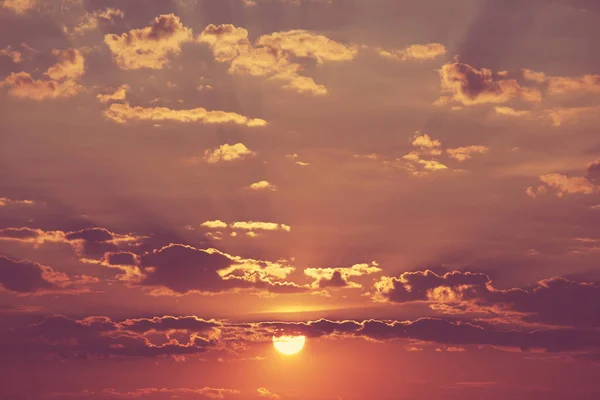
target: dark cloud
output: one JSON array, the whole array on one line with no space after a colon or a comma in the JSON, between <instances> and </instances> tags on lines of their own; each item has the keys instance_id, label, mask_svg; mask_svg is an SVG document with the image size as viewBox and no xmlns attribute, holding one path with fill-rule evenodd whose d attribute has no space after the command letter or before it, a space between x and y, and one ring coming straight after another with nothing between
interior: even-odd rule
<instances>
[{"instance_id":1,"label":"dark cloud","mask_svg":"<svg viewBox=\"0 0 600 400\"><path fill-rule=\"evenodd\" d=\"M21 261L17 261L4 256L0 256L0 283L5 289L16 292L23 293L30 293L58 288L55 283L48 280L44 276L45 269L49 268L41 265L37 263L25 260Z\"/></svg>"},{"instance_id":2,"label":"dark cloud","mask_svg":"<svg viewBox=\"0 0 600 400\"><path fill-rule=\"evenodd\" d=\"M321 288L340 288L349 286L349 283L345 280L340 271L336 270L333 274L330 279L324 278L319 280L317 285Z\"/></svg>"},{"instance_id":3,"label":"dark cloud","mask_svg":"<svg viewBox=\"0 0 600 400\"><path fill-rule=\"evenodd\" d=\"M521 321L562 326L585 327L600 327L600 284L577 282L562 278L552 278L540 281L532 287L503 290L494 287L489 277L485 274L455 271L440 276L430 271L402 273L398 278L384 277L375 284L375 297L398 303L417 301L427 301L438 311L455 313L468 311L479 312L492 312L493 316L517 315Z\"/></svg>"},{"instance_id":4,"label":"dark cloud","mask_svg":"<svg viewBox=\"0 0 600 400\"><path fill-rule=\"evenodd\" d=\"M178 244L171 244L143 255L141 259L141 267L146 275L139 281L141 285L156 287L159 294L168 294L172 292L179 294L184 294L192 292L211 293L223 292L234 289L255 289L264 290L274 293L295 293L306 291L307 288L288 282L277 280L293 270L276 263L270 263L265 261L244 259L228 255L213 249L198 249L194 247Z\"/></svg>"}]
</instances>

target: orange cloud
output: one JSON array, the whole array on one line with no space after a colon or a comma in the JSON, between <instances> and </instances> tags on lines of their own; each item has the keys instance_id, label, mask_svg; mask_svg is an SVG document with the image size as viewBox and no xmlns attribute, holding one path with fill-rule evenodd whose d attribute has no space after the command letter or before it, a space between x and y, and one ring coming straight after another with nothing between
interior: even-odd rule
<instances>
[{"instance_id":1,"label":"orange cloud","mask_svg":"<svg viewBox=\"0 0 600 400\"><path fill-rule=\"evenodd\" d=\"M541 101L541 92L536 89L522 87L515 79L503 79L499 76L495 76L491 70L485 68L477 69L467 64L456 62L444 64L440 70L441 85L444 95L438 100L438 104L444 104L450 102L454 102L468 106L477 104L496 103L505 103L515 98L519 98L528 102L537 102Z\"/></svg>"},{"instance_id":2,"label":"orange cloud","mask_svg":"<svg viewBox=\"0 0 600 400\"><path fill-rule=\"evenodd\" d=\"M350 267L326 268L304 268L303 274L314 279L314 281L311 286L316 289L336 288L335 287L361 288L362 286L355 282L349 281L354 277L359 277L369 275L383 271L375 261L370 264L356 264Z\"/></svg>"},{"instance_id":3,"label":"orange cloud","mask_svg":"<svg viewBox=\"0 0 600 400\"><path fill-rule=\"evenodd\" d=\"M174 121L186 123L199 122L207 124L232 123L252 127L265 126L267 123L263 119L251 118L236 113L223 111L209 111L204 108L186 109L172 109L165 107L145 107L137 106L133 107L126 103L113 103L104 113L107 118L118 123L125 123L131 120L166 121Z\"/></svg>"},{"instance_id":4,"label":"orange cloud","mask_svg":"<svg viewBox=\"0 0 600 400\"><path fill-rule=\"evenodd\" d=\"M379 48L375 50L380 56L391 59L405 61L421 61L434 59L447 53L445 46L439 43L430 43L428 44L417 44L409 46L401 50L387 50Z\"/></svg>"},{"instance_id":5,"label":"orange cloud","mask_svg":"<svg viewBox=\"0 0 600 400\"><path fill-rule=\"evenodd\" d=\"M311 58L319 64L334 61L345 61L353 59L357 53L357 49L352 46L346 46L322 35L318 35L302 30L295 30L284 32L277 32L261 36L253 46L248 37L248 31L229 24L216 26L211 24L207 26L197 40L210 46L216 61L221 62L230 62L228 73L242 75L263 76L275 80L280 80L284 82L283 87L301 93L309 93L315 95L327 95L327 89L322 85L315 83L312 78L299 75L298 72L302 69L301 65L290 61L290 57Z\"/></svg>"},{"instance_id":6,"label":"orange cloud","mask_svg":"<svg viewBox=\"0 0 600 400\"><path fill-rule=\"evenodd\" d=\"M573 194L577 193L586 194L591 194L598 191L599 187L590 182L586 177L570 177L562 174L554 173L553 173L540 176L540 180L547 185L547 187L557 190L557 194L560 198L565 194Z\"/></svg>"},{"instance_id":7,"label":"orange cloud","mask_svg":"<svg viewBox=\"0 0 600 400\"><path fill-rule=\"evenodd\" d=\"M259 397L263 397L271 399L278 399L281 397L280 396L274 393L263 387L259 387L261 388L257 388L257 392L259 396Z\"/></svg>"},{"instance_id":8,"label":"orange cloud","mask_svg":"<svg viewBox=\"0 0 600 400\"><path fill-rule=\"evenodd\" d=\"M83 56L79 50L70 48L66 50L60 50L54 49L52 53L58 57L58 61L55 65L50 67L44 74L50 80L36 80L29 73L25 72L12 73L1 82L0 86L8 86L10 94L16 97L38 100L73 97L84 89L75 81L85 73L85 61Z\"/></svg>"},{"instance_id":9,"label":"orange cloud","mask_svg":"<svg viewBox=\"0 0 600 400\"><path fill-rule=\"evenodd\" d=\"M181 54L181 47L185 43L193 40L192 30L184 26L179 18L173 14L166 14L155 18L151 25L141 29L134 29L121 35L111 34L105 35L104 40L112 53L114 61L121 69L130 70L145 68L156 69L161 69L168 65L170 56Z\"/></svg>"},{"instance_id":10,"label":"orange cloud","mask_svg":"<svg viewBox=\"0 0 600 400\"><path fill-rule=\"evenodd\" d=\"M4 56L8 57L15 63L19 63L23 61L22 53L18 51L14 50L12 50L12 48L9 44L9 46L3 49L0 49L0 56Z\"/></svg>"},{"instance_id":11,"label":"orange cloud","mask_svg":"<svg viewBox=\"0 0 600 400\"><path fill-rule=\"evenodd\" d=\"M128 84L122 85L112 93L104 94L99 94L96 96L99 101L103 103L108 103L114 101L121 101L126 99L127 92L131 89Z\"/></svg>"},{"instance_id":12,"label":"orange cloud","mask_svg":"<svg viewBox=\"0 0 600 400\"><path fill-rule=\"evenodd\" d=\"M37 0L4 0L2 3L2 7L10 10L18 14L23 14L33 9L37 6Z\"/></svg>"},{"instance_id":13,"label":"orange cloud","mask_svg":"<svg viewBox=\"0 0 600 400\"><path fill-rule=\"evenodd\" d=\"M530 113L532 112L525 110L516 110L510 107L497 106L493 109L495 109L496 114L501 115L519 117L526 117L532 114Z\"/></svg>"},{"instance_id":14,"label":"orange cloud","mask_svg":"<svg viewBox=\"0 0 600 400\"><path fill-rule=\"evenodd\" d=\"M290 232L292 228L288 225L269 222L245 221L241 221L239 222L234 222L229 226L234 229L251 230L267 230L271 231L280 230Z\"/></svg>"},{"instance_id":15,"label":"orange cloud","mask_svg":"<svg viewBox=\"0 0 600 400\"><path fill-rule=\"evenodd\" d=\"M83 34L84 32L97 29L100 23L100 22L107 23L112 23L117 18L123 18L124 14L121 10L114 8L108 7L104 9L95 10L92 12L88 12L84 15L79 23L74 27L73 31L78 34Z\"/></svg>"}]
</instances>

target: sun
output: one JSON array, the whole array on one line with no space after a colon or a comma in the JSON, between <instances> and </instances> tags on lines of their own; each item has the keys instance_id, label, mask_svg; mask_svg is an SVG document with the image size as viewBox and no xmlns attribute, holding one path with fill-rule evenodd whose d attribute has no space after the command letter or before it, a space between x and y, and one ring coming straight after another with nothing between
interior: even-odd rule
<instances>
[{"instance_id":1,"label":"sun","mask_svg":"<svg viewBox=\"0 0 600 400\"><path fill-rule=\"evenodd\" d=\"M273 344L276 350L285 355L293 355L301 351L305 344L306 340L306 336L289 336L285 335L283 336L273 336Z\"/></svg>"}]
</instances>

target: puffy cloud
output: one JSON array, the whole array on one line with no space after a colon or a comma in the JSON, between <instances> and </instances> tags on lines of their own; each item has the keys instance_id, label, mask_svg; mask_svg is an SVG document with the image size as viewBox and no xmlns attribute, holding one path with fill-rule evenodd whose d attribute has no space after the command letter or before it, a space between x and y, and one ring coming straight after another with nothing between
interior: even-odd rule
<instances>
[{"instance_id":1,"label":"puffy cloud","mask_svg":"<svg viewBox=\"0 0 600 400\"><path fill-rule=\"evenodd\" d=\"M357 55L358 51L356 47L352 46L347 46L323 36L304 30L292 30L284 32L276 32L261 36L257 42L257 46L263 46L267 48L281 50L292 54L297 57L306 57L315 59L319 65L327 61L345 61L352 60Z\"/></svg>"},{"instance_id":2,"label":"puffy cloud","mask_svg":"<svg viewBox=\"0 0 600 400\"><path fill-rule=\"evenodd\" d=\"M23 14L33 9L37 6L37 0L4 0L2 3L2 7L10 10L18 14Z\"/></svg>"},{"instance_id":3,"label":"puffy cloud","mask_svg":"<svg viewBox=\"0 0 600 400\"><path fill-rule=\"evenodd\" d=\"M90 290L84 285L96 282L98 280L84 275L72 277L66 274L54 271L51 267L27 260L15 260L4 256L0 256L0 286L6 290L20 294L55 294L59 292L64 293L80 293Z\"/></svg>"},{"instance_id":4,"label":"puffy cloud","mask_svg":"<svg viewBox=\"0 0 600 400\"><path fill-rule=\"evenodd\" d=\"M0 86L10 86L9 93L16 97L38 100L64 98L75 96L82 90L82 87L74 81L70 80L61 81L45 80L35 80L28 72L20 72L16 73L12 73L1 82Z\"/></svg>"},{"instance_id":5,"label":"puffy cloud","mask_svg":"<svg viewBox=\"0 0 600 400\"><path fill-rule=\"evenodd\" d=\"M223 161L232 161L241 159L256 154L241 143L238 143L233 145L225 144L221 145L219 148L212 150L206 150L204 156L205 160L209 163L217 163Z\"/></svg>"},{"instance_id":6,"label":"puffy cloud","mask_svg":"<svg viewBox=\"0 0 600 400\"><path fill-rule=\"evenodd\" d=\"M421 135L417 134L414 138L412 142L413 146L422 148L431 149L441 147L441 143L440 141L436 139L432 139L427 133Z\"/></svg>"},{"instance_id":7,"label":"puffy cloud","mask_svg":"<svg viewBox=\"0 0 600 400\"><path fill-rule=\"evenodd\" d=\"M84 32L97 29L100 23L112 23L117 18L123 18L124 14L121 10L114 8L106 7L108 8L95 10L92 12L88 12L83 16L81 20L73 29L74 32L78 34L83 34Z\"/></svg>"},{"instance_id":8,"label":"puffy cloud","mask_svg":"<svg viewBox=\"0 0 600 400\"><path fill-rule=\"evenodd\" d=\"M259 181L250 185L249 188L253 190L259 191L264 190L275 191L277 190L276 186L267 181Z\"/></svg>"},{"instance_id":9,"label":"puffy cloud","mask_svg":"<svg viewBox=\"0 0 600 400\"><path fill-rule=\"evenodd\" d=\"M51 79L57 81L65 79L75 79L81 77L85 71L85 61L83 56L79 50L70 48L72 49L62 50L54 49L52 53L60 60L53 66L49 68L45 74L47 76Z\"/></svg>"},{"instance_id":10,"label":"puffy cloud","mask_svg":"<svg viewBox=\"0 0 600 400\"><path fill-rule=\"evenodd\" d=\"M178 295L192 293L216 293L239 289L249 289L274 293L294 293L306 291L307 287L302 287L290 282L283 281L295 268L283 264L232 256L214 249L199 249L189 246L173 244L142 255L140 267L144 274L143 278L132 283L154 288L151 293L158 295Z\"/></svg>"},{"instance_id":11,"label":"puffy cloud","mask_svg":"<svg viewBox=\"0 0 600 400\"><path fill-rule=\"evenodd\" d=\"M305 275L314 279L315 279L311 287L321 289L341 287L359 288L363 286L355 282L351 282L350 279L363 276L369 275L380 272L381 270L376 262L372 262L371 264L356 264L350 267L326 268L307 268L303 271Z\"/></svg>"},{"instance_id":12,"label":"puffy cloud","mask_svg":"<svg viewBox=\"0 0 600 400\"><path fill-rule=\"evenodd\" d=\"M587 194L591 194L597 192L599 188L585 177L571 177L561 174L555 173L540 175L540 180L550 189L555 189L559 197L565 194L572 194L576 193Z\"/></svg>"},{"instance_id":13,"label":"puffy cloud","mask_svg":"<svg viewBox=\"0 0 600 400\"><path fill-rule=\"evenodd\" d=\"M10 58L14 63L18 63L22 62L23 58L22 53L16 50L13 50L11 46L9 46L3 49L0 49L0 56L5 56Z\"/></svg>"},{"instance_id":14,"label":"puffy cloud","mask_svg":"<svg viewBox=\"0 0 600 400\"><path fill-rule=\"evenodd\" d=\"M374 284L374 300L402 303L418 301L429 303L432 309L447 313L481 312L489 314L491 318L512 316L524 322L562 326L585 327L600 327L600 310L598 305L600 300L600 285L594 283L578 282L556 277L540 281L536 286L503 290L494 288L491 280L487 274L455 271L441 275L428 271L405 272L398 277L383 277Z\"/></svg>"},{"instance_id":15,"label":"puffy cloud","mask_svg":"<svg viewBox=\"0 0 600 400\"><path fill-rule=\"evenodd\" d=\"M185 43L193 40L192 30L184 26L179 18L173 14L167 14L156 17L150 26L140 29L134 29L121 35L111 34L105 35L104 40L112 53L114 61L121 69L130 70L144 68L161 69L168 65L170 56L181 54L181 47Z\"/></svg>"},{"instance_id":16,"label":"puffy cloud","mask_svg":"<svg viewBox=\"0 0 600 400\"><path fill-rule=\"evenodd\" d=\"M443 104L452 101L466 106L478 104L493 103L491 104L505 103L515 98L519 98L529 102L539 102L541 98L540 90L523 87L514 79L504 79L496 74L496 77L491 70L485 68L477 69L467 64L456 62L444 64L440 70L440 74L442 91L445 95L438 101Z\"/></svg>"},{"instance_id":17,"label":"puffy cloud","mask_svg":"<svg viewBox=\"0 0 600 400\"><path fill-rule=\"evenodd\" d=\"M309 93L315 95L327 95L327 89L322 85L315 83L312 78L297 74L303 67L299 64L291 61L291 57L312 58L319 64L335 61L345 61L353 59L357 53L357 49L351 46L346 46L321 35L317 35L305 30L295 30L284 32L277 32L261 36L254 45L248 40L248 30L227 24L217 26L212 24L207 26L199 36L199 41L209 45L217 62L230 62L228 73L242 75L263 76L271 79L284 81L283 87L301 93Z\"/></svg>"},{"instance_id":18,"label":"puffy cloud","mask_svg":"<svg viewBox=\"0 0 600 400\"><path fill-rule=\"evenodd\" d=\"M201 224L201 226L214 229L225 228L227 228L228 224L220 220L215 220L213 221L205 221L205 222Z\"/></svg>"},{"instance_id":19,"label":"puffy cloud","mask_svg":"<svg viewBox=\"0 0 600 400\"><path fill-rule=\"evenodd\" d=\"M522 71L524 79L534 82L539 83L544 83L546 79L546 75L542 72L538 72L531 70L527 69L523 69Z\"/></svg>"},{"instance_id":20,"label":"puffy cloud","mask_svg":"<svg viewBox=\"0 0 600 400\"><path fill-rule=\"evenodd\" d=\"M12 73L0 82L0 86L8 86L10 94L16 97L38 100L64 98L75 96L83 90L83 87L75 81L85 73L85 61L83 56L79 50L75 49L60 50L54 49L53 54L58 57L58 62L47 70L44 75L50 79L44 80L36 80L29 73L25 72Z\"/></svg>"},{"instance_id":21,"label":"puffy cloud","mask_svg":"<svg viewBox=\"0 0 600 400\"><path fill-rule=\"evenodd\" d=\"M99 94L95 97L102 103L108 103L114 101L122 101L126 99L127 92L130 90L130 86L126 84L122 85L112 93L103 94Z\"/></svg>"},{"instance_id":22,"label":"puffy cloud","mask_svg":"<svg viewBox=\"0 0 600 400\"><path fill-rule=\"evenodd\" d=\"M405 61L410 60L410 61L417 60L417 61L432 60L447 53L445 46L439 43L430 43L428 44L417 44L409 46L401 50L387 50L379 48L376 50L379 55L386 58Z\"/></svg>"},{"instance_id":23,"label":"puffy cloud","mask_svg":"<svg viewBox=\"0 0 600 400\"><path fill-rule=\"evenodd\" d=\"M118 123L125 123L131 120L166 121L174 121L186 123L200 122L206 124L212 124L231 123L253 127L262 126L266 125L266 121L259 119L253 119L233 112L219 111L209 111L204 108L186 109L172 109L165 107L145 107L137 106L133 107L126 103L113 103L104 113L107 118Z\"/></svg>"},{"instance_id":24,"label":"puffy cloud","mask_svg":"<svg viewBox=\"0 0 600 400\"><path fill-rule=\"evenodd\" d=\"M230 24L217 25L209 24L198 37L198 41L209 45L216 60L222 62L231 61L247 50L252 47L251 43L248 38L248 31L243 28L236 27Z\"/></svg>"},{"instance_id":25,"label":"puffy cloud","mask_svg":"<svg viewBox=\"0 0 600 400\"><path fill-rule=\"evenodd\" d=\"M485 154L490 150L486 146L476 145L470 145L472 146L460 147L451 149L447 149L447 152L451 158L453 158L459 161L464 161L471 158L472 154Z\"/></svg>"}]
</instances>

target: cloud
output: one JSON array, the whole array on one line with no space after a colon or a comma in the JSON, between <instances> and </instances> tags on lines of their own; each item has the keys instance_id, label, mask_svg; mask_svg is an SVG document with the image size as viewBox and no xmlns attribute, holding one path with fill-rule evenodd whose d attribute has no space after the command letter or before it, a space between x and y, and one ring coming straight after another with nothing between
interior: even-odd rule
<instances>
[{"instance_id":1,"label":"cloud","mask_svg":"<svg viewBox=\"0 0 600 400\"><path fill-rule=\"evenodd\" d=\"M209 45L217 62L230 62L229 74L263 76L270 79L283 81L283 87L301 93L307 93L315 95L327 95L327 89L322 85L315 83L313 79L299 74L302 69L301 65L292 61L292 57L313 59L319 65L327 62L346 61L353 59L357 53L357 49L352 46L347 46L323 36L304 30L294 30L283 32L277 32L261 36L254 45L248 40L248 33L246 29L227 24L217 26L212 24L207 26L199 36L198 40Z\"/></svg>"},{"instance_id":2,"label":"cloud","mask_svg":"<svg viewBox=\"0 0 600 400\"><path fill-rule=\"evenodd\" d=\"M460 147L452 149L447 149L447 152L451 158L453 158L459 161L464 161L470 159L472 156L472 154L485 154L490 150L486 146L476 145L470 145L472 146Z\"/></svg>"},{"instance_id":3,"label":"cloud","mask_svg":"<svg viewBox=\"0 0 600 400\"><path fill-rule=\"evenodd\" d=\"M497 106L493 109L495 109L496 114L500 115L518 117L527 117L531 115L531 112L526 110L516 110L510 107Z\"/></svg>"},{"instance_id":4,"label":"cloud","mask_svg":"<svg viewBox=\"0 0 600 400\"><path fill-rule=\"evenodd\" d=\"M28 260L15 260L4 256L0 256L0 286L6 290L23 295L28 294L34 294L79 293L88 291L86 284L97 282L99 280L83 275L72 277L64 273L57 272L50 267Z\"/></svg>"},{"instance_id":5,"label":"cloud","mask_svg":"<svg viewBox=\"0 0 600 400\"><path fill-rule=\"evenodd\" d=\"M254 183L249 186L249 189L257 191L261 191L266 190L271 191L275 191L277 190L276 186L267 181L262 180L264 181L259 181Z\"/></svg>"},{"instance_id":6,"label":"cloud","mask_svg":"<svg viewBox=\"0 0 600 400\"><path fill-rule=\"evenodd\" d=\"M445 165L435 160L420 160L419 159L418 164L422 165L425 170L432 171L436 171L445 170L449 168Z\"/></svg>"},{"instance_id":7,"label":"cloud","mask_svg":"<svg viewBox=\"0 0 600 400\"><path fill-rule=\"evenodd\" d=\"M124 13L120 10L115 8L107 7L108 8L95 10L91 12L86 12L79 23L73 28L73 31L78 34L82 34L88 31L97 29L100 23L114 23L115 18L124 18Z\"/></svg>"},{"instance_id":8,"label":"cloud","mask_svg":"<svg viewBox=\"0 0 600 400\"><path fill-rule=\"evenodd\" d=\"M293 30L284 32L276 32L261 36L257 42L257 46L263 46L267 48L281 50L292 54L297 57L303 57L312 58L319 64L331 61L348 61L354 59L358 52L357 48L353 46L347 46L323 36L304 30Z\"/></svg>"},{"instance_id":9,"label":"cloud","mask_svg":"<svg viewBox=\"0 0 600 400\"><path fill-rule=\"evenodd\" d=\"M184 26L179 18L173 14L164 14L155 18L151 25L141 29L133 29L121 35L110 34L105 35L104 40L113 55L113 59L119 68L126 70L132 70L144 68L155 69L161 69L169 64L169 57L180 54L183 43L192 41L193 37L192 30Z\"/></svg>"},{"instance_id":10,"label":"cloud","mask_svg":"<svg viewBox=\"0 0 600 400\"><path fill-rule=\"evenodd\" d=\"M600 284L573 281L558 277L551 278L539 281L537 285L528 288L496 289L488 275L480 273L455 271L441 275L427 271L406 272L397 277L383 277L375 283L373 296L375 300L402 303L419 301L429 303L431 308L442 313L458 313L477 312L487 314L489 318L512 316L514 321L562 326L581 327L600 327L600 315L598 306L600 299Z\"/></svg>"},{"instance_id":11,"label":"cloud","mask_svg":"<svg viewBox=\"0 0 600 400\"><path fill-rule=\"evenodd\" d=\"M200 122L206 124L214 124L231 123L251 127L264 126L268 123L261 119L253 119L233 112L219 111L209 111L203 108L187 109L172 109L165 107L145 107L137 106L133 107L126 103L112 103L104 113L108 119L118 123L125 123L131 120L162 121L174 121L186 123Z\"/></svg>"},{"instance_id":12,"label":"cloud","mask_svg":"<svg viewBox=\"0 0 600 400\"><path fill-rule=\"evenodd\" d=\"M274 393L263 387L261 387L257 389L257 394L258 392L259 397L263 397L273 399L278 399L281 397L280 396Z\"/></svg>"},{"instance_id":13,"label":"cloud","mask_svg":"<svg viewBox=\"0 0 600 400\"><path fill-rule=\"evenodd\" d=\"M83 87L75 81L85 73L85 61L83 55L79 50L70 48L66 50L60 50L54 49L52 53L58 58L58 62L47 70L44 75L50 79L38 80L34 79L29 73L25 72L12 73L0 82L0 86L8 86L10 94L16 97L37 100L64 98L75 96L83 90Z\"/></svg>"},{"instance_id":14,"label":"cloud","mask_svg":"<svg viewBox=\"0 0 600 400\"><path fill-rule=\"evenodd\" d=\"M105 252L118 251L119 246L139 243L142 237L126 234L126 235L114 233L102 228L88 228L78 231L67 232L59 231L47 231L25 227L19 228L4 228L0 229L0 241L4 240L30 244L37 246L49 243L59 243L69 244L80 257L99 259L103 257Z\"/></svg>"},{"instance_id":15,"label":"cloud","mask_svg":"<svg viewBox=\"0 0 600 400\"><path fill-rule=\"evenodd\" d=\"M205 352L207 348L214 346L217 342L208 335L202 336L201 332L191 331L186 331L185 341L180 334L176 339L166 335L159 342L142 333L127 329L128 325L126 321L120 323L113 321L106 317L90 317L78 320L57 315L44 318L42 322L9 331L0 332L0 348L5 356L16 356L21 357L29 355L50 354L62 358L148 357L169 356L186 356Z\"/></svg>"},{"instance_id":16,"label":"cloud","mask_svg":"<svg viewBox=\"0 0 600 400\"><path fill-rule=\"evenodd\" d=\"M33 205L36 203L32 200L13 200L8 198L2 197L0 197L0 207L6 206L19 205Z\"/></svg>"},{"instance_id":17,"label":"cloud","mask_svg":"<svg viewBox=\"0 0 600 400\"><path fill-rule=\"evenodd\" d=\"M380 272L382 271L376 262L372 262L371 264L356 264L350 267L324 268L304 268L303 274L314 279L312 287L317 289L338 288L346 287L353 288L361 288L362 286L355 282L350 281L352 278L365 276Z\"/></svg>"},{"instance_id":18,"label":"cloud","mask_svg":"<svg viewBox=\"0 0 600 400\"><path fill-rule=\"evenodd\" d=\"M289 282L283 281L295 268L283 264L232 256L214 249L198 249L191 246L172 244L142 255L140 268L144 273L144 277L134 283L144 286L154 287L153 294L164 295L198 293L203 294L224 292L229 290L242 289L264 290L273 293L294 293L306 291L308 289Z\"/></svg>"},{"instance_id":19,"label":"cloud","mask_svg":"<svg viewBox=\"0 0 600 400\"><path fill-rule=\"evenodd\" d=\"M540 175L540 180L550 189L555 189L559 198L565 194L573 194L577 193L586 194L591 194L597 192L599 188L585 177L571 177L561 174L555 173Z\"/></svg>"},{"instance_id":20,"label":"cloud","mask_svg":"<svg viewBox=\"0 0 600 400\"><path fill-rule=\"evenodd\" d=\"M2 7L10 10L18 14L23 14L34 9L37 5L37 0L4 0L2 3Z\"/></svg>"},{"instance_id":21,"label":"cloud","mask_svg":"<svg viewBox=\"0 0 600 400\"><path fill-rule=\"evenodd\" d=\"M95 97L102 103L108 103L114 101L122 101L126 99L127 92L130 90L130 86L126 84L123 84L112 93L104 94L99 94Z\"/></svg>"},{"instance_id":22,"label":"cloud","mask_svg":"<svg viewBox=\"0 0 600 400\"><path fill-rule=\"evenodd\" d=\"M486 345L501 349L519 349L523 351L543 350L556 353L575 352L582 354L600 351L600 340L595 330L584 327L528 330L501 330L482 323L449 320L438 318L423 318L411 321L352 320L334 321L323 319L314 321L294 322L271 321L246 323L242 322L208 321L193 317L155 317L141 323L142 319L114 321L106 317L90 317L78 320L60 316L50 316L39 323L0 332L0 349L5 357L53 355L62 358L193 356L208 350L233 348L241 343L270 342L274 335L305 335L308 339L325 338L335 339L362 338L379 342L393 340L407 340L442 344L454 348L472 345ZM557 298L551 303L556 306ZM175 326L174 330L166 329Z\"/></svg>"},{"instance_id":23,"label":"cloud","mask_svg":"<svg viewBox=\"0 0 600 400\"><path fill-rule=\"evenodd\" d=\"M238 143L233 145L225 144L222 145L218 148L213 150L206 150L205 152L204 159L209 163L216 163L226 161L232 161L242 159L252 155L255 155L256 153L247 148L244 144Z\"/></svg>"},{"instance_id":24,"label":"cloud","mask_svg":"<svg viewBox=\"0 0 600 400\"><path fill-rule=\"evenodd\" d=\"M417 134L413 139L412 144L413 146L428 149L432 149L436 148L441 147L441 143L439 140L435 139L435 140L431 138L427 133L421 135Z\"/></svg>"},{"instance_id":25,"label":"cloud","mask_svg":"<svg viewBox=\"0 0 600 400\"><path fill-rule=\"evenodd\" d=\"M487 68L477 69L467 64L456 62L444 64L440 70L441 87L444 94L437 102L443 104L450 102L455 102L466 106L489 103L494 104L505 103L514 99L521 99L528 102L537 102L541 101L541 92L536 89L521 86L515 79L504 79Z\"/></svg>"},{"instance_id":26,"label":"cloud","mask_svg":"<svg viewBox=\"0 0 600 400\"><path fill-rule=\"evenodd\" d=\"M545 116L550 119L553 125L558 127L563 125L564 123L571 122L578 120L580 117L588 114L595 115L600 112L600 106L588 106L584 107L556 107L545 111Z\"/></svg>"},{"instance_id":27,"label":"cloud","mask_svg":"<svg viewBox=\"0 0 600 400\"><path fill-rule=\"evenodd\" d=\"M9 44L9 46L3 49L0 49L0 56L5 56L9 58L10 58L13 63L19 63L23 61L23 57L22 53L16 50L12 50L12 48Z\"/></svg>"},{"instance_id":28,"label":"cloud","mask_svg":"<svg viewBox=\"0 0 600 400\"><path fill-rule=\"evenodd\" d=\"M62 50L54 49L52 54L56 56L59 61L54 66L50 67L44 75L48 76L51 80L59 81L65 79L76 79L82 76L85 72L85 61L83 56L79 50L73 49Z\"/></svg>"},{"instance_id":29,"label":"cloud","mask_svg":"<svg viewBox=\"0 0 600 400\"><path fill-rule=\"evenodd\" d=\"M375 50L380 56L391 59L405 61L419 61L432 60L447 53L445 46L439 43L430 43L428 44L417 44L409 46L401 50L387 50L379 48Z\"/></svg>"},{"instance_id":30,"label":"cloud","mask_svg":"<svg viewBox=\"0 0 600 400\"><path fill-rule=\"evenodd\" d=\"M205 221L205 222L201 224L201 226L214 229L225 228L227 228L228 224L220 220L215 220L213 221Z\"/></svg>"},{"instance_id":31,"label":"cloud","mask_svg":"<svg viewBox=\"0 0 600 400\"><path fill-rule=\"evenodd\" d=\"M577 91L588 92L597 94L600 93L600 75L586 75L579 77L561 77L555 76L547 77L546 81L548 85L548 94L564 94Z\"/></svg>"},{"instance_id":32,"label":"cloud","mask_svg":"<svg viewBox=\"0 0 600 400\"><path fill-rule=\"evenodd\" d=\"M49 395L48 398L88 398L92 396L101 398L122 399L142 398L146 397L170 399L177 398L186 398L224 399L239 395L241 392L233 389L205 387L203 388L141 388L126 392L118 391L112 388L109 388L99 391L84 390L80 392L56 392Z\"/></svg>"},{"instance_id":33,"label":"cloud","mask_svg":"<svg viewBox=\"0 0 600 400\"><path fill-rule=\"evenodd\" d=\"M234 229L251 230L267 230L271 231L280 230L290 232L292 228L288 225L269 222L247 221L240 221L238 222L234 222L229 226Z\"/></svg>"}]
</instances>

